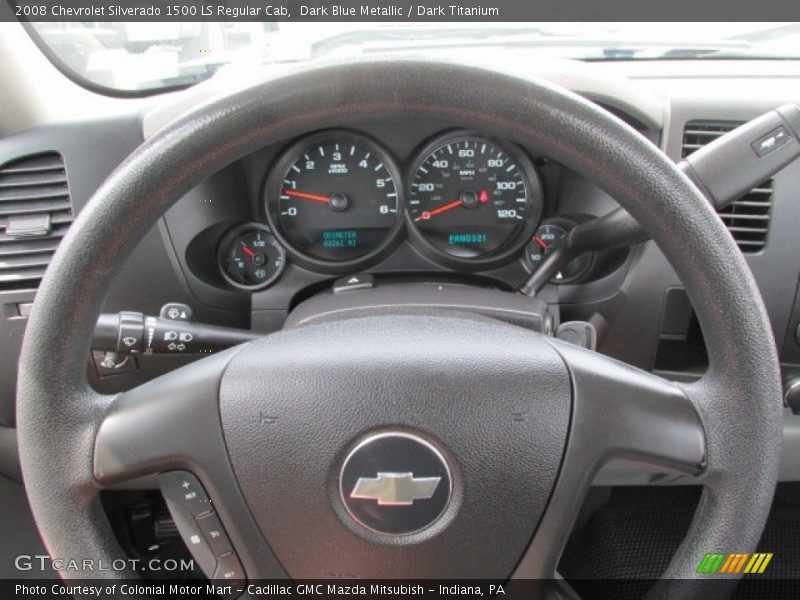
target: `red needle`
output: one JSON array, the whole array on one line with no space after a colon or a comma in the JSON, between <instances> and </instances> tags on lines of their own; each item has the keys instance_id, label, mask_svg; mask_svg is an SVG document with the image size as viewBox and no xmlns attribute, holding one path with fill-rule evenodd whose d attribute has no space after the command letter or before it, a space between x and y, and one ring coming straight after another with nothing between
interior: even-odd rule
<instances>
[{"instance_id":1,"label":"red needle","mask_svg":"<svg viewBox=\"0 0 800 600\"><path fill-rule=\"evenodd\" d=\"M283 194L293 197L302 198L322 202L329 203L331 197L303 192L296 190L290 189L288 190L284 190Z\"/></svg>"},{"instance_id":2,"label":"red needle","mask_svg":"<svg viewBox=\"0 0 800 600\"><path fill-rule=\"evenodd\" d=\"M544 250L548 249L548 244L542 239L537 236L533 238L533 241Z\"/></svg>"},{"instance_id":3,"label":"red needle","mask_svg":"<svg viewBox=\"0 0 800 600\"><path fill-rule=\"evenodd\" d=\"M251 258L256 256L256 253L251 249L243 242L242 243L243 250L248 256L252 257Z\"/></svg>"},{"instance_id":4,"label":"red needle","mask_svg":"<svg viewBox=\"0 0 800 600\"><path fill-rule=\"evenodd\" d=\"M434 216L455 208L462 205L461 200L457 200L444 205L439 207L433 210L423 212L420 216L415 219L415 221L426 220Z\"/></svg>"}]
</instances>

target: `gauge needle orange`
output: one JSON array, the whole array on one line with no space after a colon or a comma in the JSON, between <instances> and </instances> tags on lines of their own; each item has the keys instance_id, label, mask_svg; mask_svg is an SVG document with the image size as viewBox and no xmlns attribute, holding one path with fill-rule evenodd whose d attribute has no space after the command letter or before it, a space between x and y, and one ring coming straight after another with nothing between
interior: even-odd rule
<instances>
[{"instance_id":1,"label":"gauge needle orange","mask_svg":"<svg viewBox=\"0 0 800 600\"><path fill-rule=\"evenodd\" d=\"M547 243L541 238L537 236L533 238L533 241L544 250L545 250L549 247Z\"/></svg>"},{"instance_id":2,"label":"gauge needle orange","mask_svg":"<svg viewBox=\"0 0 800 600\"><path fill-rule=\"evenodd\" d=\"M304 192L292 189L284 190L283 194L293 197L300 198L322 202L329 203L330 201L330 196L326 196Z\"/></svg>"},{"instance_id":3,"label":"gauge needle orange","mask_svg":"<svg viewBox=\"0 0 800 600\"><path fill-rule=\"evenodd\" d=\"M430 211L423 212L420 216L415 219L415 221L426 220L434 216L455 208L462 205L461 200L456 200Z\"/></svg>"}]
</instances>

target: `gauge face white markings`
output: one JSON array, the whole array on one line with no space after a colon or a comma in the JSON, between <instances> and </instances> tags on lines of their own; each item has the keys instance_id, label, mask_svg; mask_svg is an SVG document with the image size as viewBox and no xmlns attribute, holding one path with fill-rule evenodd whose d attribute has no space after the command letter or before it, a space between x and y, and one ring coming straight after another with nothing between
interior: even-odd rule
<instances>
[{"instance_id":1,"label":"gauge face white markings","mask_svg":"<svg viewBox=\"0 0 800 600\"><path fill-rule=\"evenodd\" d=\"M387 190L384 194L386 198L395 198L398 196L394 179L388 172L384 164L380 162L372 166L370 159L372 153L366 152L358 162L357 166L363 169L370 169L374 172L384 171L385 177L380 177L375 179L377 188L384 188ZM303 160L299 160L290 167L290 170L302 175L305 171L312 171L317 169L317 164L309 158L307 153L302 156ZM283 181L284 187L296 190L298 187L298 179L300 175L291 178L291 171ZM319 154L324 157L327 155L322 144L318 148ZM284 193L279 195L280 200L292 200L292 198ZM340 160L332 160L333 164L342 164L343 156L339 155ZM349 155L353 156L355 153L356 146L352 146ZM339 144L335 144L335 153L340 153ZM395 205L389 212L397 212L397 208Z\"/></svg>"},{"instance_id":2,"label":"gauge face white markings","mask_svg":"<svg viewBox=\"0 0 800 600\"><path fill-rule=\"evenodd\" d=\"M465 138L445 142L431 149L418 161L409 186L408 213L422 237L438 250L459 258L478 258L501 249L517 239L522 229L531 200L526 175L518 161L499 148L497 144L481 138Z\"/></svg>"},{"instance_id":3,"label":"gauge face white markings","mask_svg":"<svg viewBox=\"0 0 800 600\"><path fill-rule=\"evenodd\" d=\"M422 233L422 241L430 241L427 229L441 227L449 242L440 241L437 249L458 259L459 264L499 264L524 244L522 237L528 238L541 212L541 189L535 169L523 151L472 134L442 136L439 143L431 146L414 162L416 166L400 190L397 167L391 157L372 141L360 135L342 131L327 138L317 134L305 147L299 142L288 151L274 173L267 202L271 222L281 242L292 251L293 257L332 263L349 261L374 254L366 246L387 248L389 234L393 239L401 233L400 222L390 218L407 212L413 233ZM360 249L353 256L315 255L312 249L314 230L320 235L336 229L349 229L358 232ZM345 179L358 176L369 188L367 195L359 192ZM360 219L348 222L356 207L364 204L364 198L369 198L370 212L360 211ZM386 244L372 240L366 244L369 228L381 230ZM332 205L333 196L344 196L345 207L337 210ZM461 200L461 206L440 213L435 210ZM369 220L382 215L385 220L380 224Z\"/></svg>"},{"instance_id":4,"label":"gauge face white markings","mask_svg":"<svg viewBox=\"0 0 800 600\"><path fill-rule=\"evenodd\" d=\"M235 227L225 235L219 249L217 262L224 279L234 288L252 291L267 287L279 277L283 268L285 255L283 248L272 234L263 229L263 225L249 224Z\"/></svg>"},{"instance_id":5,"label":"gauge face white markings","mask_svg":"<svg viewBox=\"0 0 800 600\"><path fill-rule=\"evenodd\" d=\"M267 200L268 210L282 242L300 258L331 263L358 260L383 247L393 232L398 232L401 222L397 217L403 197L398 189L397 170L386 155L370 141L348 134L334 135L329 138L316 139L303 148L302 141L288 151L276 168Z\"/></svg>"}]
</instances>

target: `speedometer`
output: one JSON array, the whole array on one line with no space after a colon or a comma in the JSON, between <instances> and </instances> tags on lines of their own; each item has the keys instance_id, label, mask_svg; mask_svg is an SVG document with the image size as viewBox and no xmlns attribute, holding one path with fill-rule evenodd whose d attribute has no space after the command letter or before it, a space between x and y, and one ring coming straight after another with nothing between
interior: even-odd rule
<instances>
[{"instance_id":1,"label":"speedometer","mask_svg":"<svg viewBox=\"0 0 800 600\"><path fill-rule=\"evenodd\" d=\"M376 144L362 135L344 131L330 131L304 138L288 149L275 165L268 181L266 192L267 215L275 233L296 258L313 265L352 268L376 255L394 239L402 226L403 196L399 173L390 156Z\"/></svg>"},{"instance_id":2,"label":"speedometer","mask_svg":"<svg viewBox=\"0 0 800 600\"><path fill-rule=\"evenodd\" d=\"M439 254L462 263L482 265L500 260L518 251L534 231L542 210L542 192L538 177L530 160L518 149L483 137L460 133L441 138L423 150L412 171L408 199L408 217L417 236L424 244Z\"/></svg>"}]
</instances>

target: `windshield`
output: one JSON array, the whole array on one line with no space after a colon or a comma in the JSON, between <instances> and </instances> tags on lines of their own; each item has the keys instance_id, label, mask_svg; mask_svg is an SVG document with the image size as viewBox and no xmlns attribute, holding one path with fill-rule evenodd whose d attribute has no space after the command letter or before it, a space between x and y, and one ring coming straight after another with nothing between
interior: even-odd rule
<instances>
[{"instance_id":1,"label":"windshield","mask_svg":"<svg viewBox=\"0 0 800 600\"><path fill-rule=\"evenodd\" d=\"M529 61L531 56L593 60L717 59L732 58L761 59L800 59L800 23L414 23L320 23L296 22L248 23L135 23L84 22L78 23L35 23L30 26L34 38L38 37L52 60L79 81L119 92L149 92L188 86L208 78L221 68L305 61L325 56L365 55L393 51L464 59L473 54L484 60L499 52L504 61Z\"/></svg>"}]
</instances>

